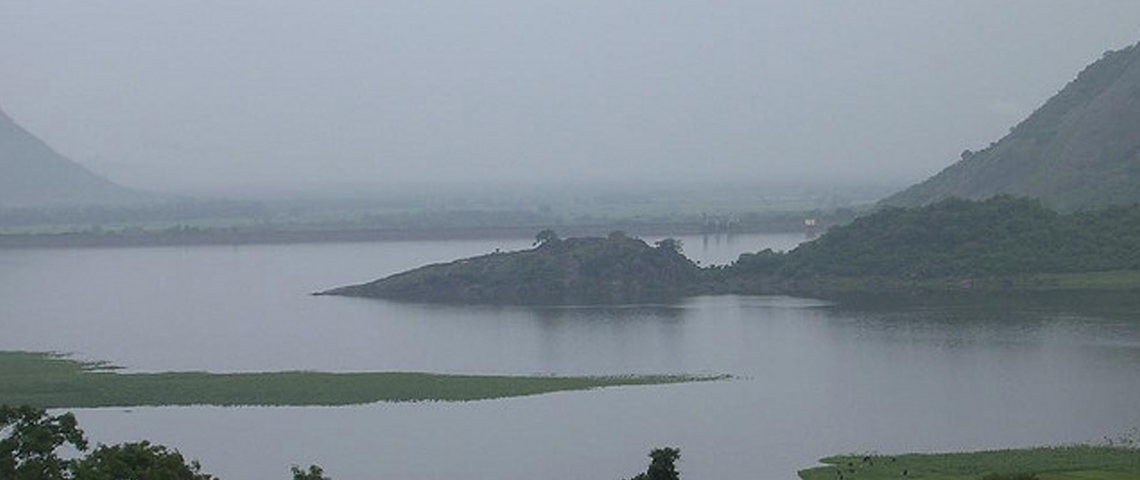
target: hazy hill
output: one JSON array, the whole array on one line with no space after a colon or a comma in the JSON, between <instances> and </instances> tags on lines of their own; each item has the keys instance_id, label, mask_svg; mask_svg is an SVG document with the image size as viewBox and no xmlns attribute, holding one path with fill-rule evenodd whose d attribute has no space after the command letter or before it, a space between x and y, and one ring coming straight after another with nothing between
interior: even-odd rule
<instances>
[{"instance_id":1,"label":"hazy hill","mask_svg":"<svg viewBox=\"0 0 1140 480\"><path fill-rule=\"evenodd\" d=\"M1075 79L997 142L978 152L963 152L962 159L931 178L884 200L883 205L915 206L928 204L949 197L981 199L1000 194L1035 197L1052 207L1066 210L1140 202L1140 47L1133 46L1121 50L1108 52L1099 60L1084 69Z\"/></svg>"},{"instance_id":2,"label":"hazy hill","mask_svg":"<svg viewBox=\"0 0 1140 480\"><path fill-rule=\"evenodd\" d=\"M93 173L51 149L48 145L27 131L0 109L0 209L9 208L70 206L91 204L112 205L135 203L149 199L149 195L122 187Z\"/></svg>"}]
</instances>

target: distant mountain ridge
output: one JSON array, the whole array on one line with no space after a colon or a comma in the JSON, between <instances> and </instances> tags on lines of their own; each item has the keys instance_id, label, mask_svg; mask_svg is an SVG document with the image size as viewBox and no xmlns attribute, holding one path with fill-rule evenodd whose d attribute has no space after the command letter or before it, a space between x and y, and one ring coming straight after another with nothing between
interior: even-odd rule
<instances>
[{"instance_id":1,"label":"distant mountain ridge","mask_svg":"<svg viewBox=\"0 0 1140 480\"><path fill-rule=\"evenodd\" d=\"M1052 207L1064 210L1083 209L1140 202L1140 46L1135 45L1116 51L1111 51L1079 73L1077 77L1001 139L979 152L963 151L962 159L936 175L882 201L885 206L922 206L947 198L982 199L1001 194L1035 197Z\"/></svg>"},{"instance_id":2,"label":"distant mountain ridge","mask_svg":"<svg viewBox=\"0 0 1140 480\"><path fill-rule=\"evenodd\" d=\"M92 172L55 151L44 142L23 128L0 108L0 209L17 208L35 208L92 205L119 205L139 203L152 199L152 195L122 187Z\"/></svg>"}]
</instances>

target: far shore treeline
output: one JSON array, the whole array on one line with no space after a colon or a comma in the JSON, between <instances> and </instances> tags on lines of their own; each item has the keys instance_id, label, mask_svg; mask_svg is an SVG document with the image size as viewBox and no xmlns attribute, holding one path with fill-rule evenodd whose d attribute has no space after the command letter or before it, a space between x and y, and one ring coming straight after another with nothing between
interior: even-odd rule
<instances>
[{"instance_id":1,"label":"far shore treeline","mask_svg":"<svg viewBox=\"0 0 1140 480\"><path fill-rule=\"evenodd\" d=\"M981 201L950 199L922 207L907 208L889 207L832 229L820 237L785 253L771 250L744 254L732 265L700 267L683 255L680 242L667 238L653 246L617 231L604 238L560 238L552 231L540 232L534 249L488 255L423 267L365 284L334 289L320 294L372 297L421 302L527 304L614 303L661 301L705 294L803 294L825 296L831 294L892 291L1140 289L1140 205L1110 207L1102 210L1059 213L1034 200L1002 195Z\"/></svg>"}]
</instances>

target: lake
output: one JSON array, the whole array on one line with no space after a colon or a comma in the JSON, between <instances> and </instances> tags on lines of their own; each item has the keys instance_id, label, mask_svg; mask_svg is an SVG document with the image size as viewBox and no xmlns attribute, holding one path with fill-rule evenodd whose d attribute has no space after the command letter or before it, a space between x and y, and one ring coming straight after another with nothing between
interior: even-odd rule
<instances>
[{"instance_id":1,"label":"lake","mask_svg":"<svg viewBox=\"0 0 1140 480\"><path fill-rule=\"evenodd\" d=\"M1095 298L1075 304L1054 298L984 301L834 303L790 297L698 297L673 305L541 308L428 306L363 299L308 296L310 292L369 280L427 263L529 246L526 240L0 251L0 350L72 351L78 359L108 360L134 371L204 370L217 371L317 370L537 374L729 373L737 379L711 383L611 389L469 403L380 404L330 408L189 407L81 410L77 412L92 441L110 443L146 438L175 447L223 479L286 479L290 464L320 463L334 479L542 478L556 472L576 478L627 478L644 469L649 448L670 445L682 448L681 472L688 478L794 479L796 471L831 453L957 450L1095 441L1140 427L1140 310ZM747 250L792 248L801 235L682 236L686 254L704 264L726 263Z\"/></svg>"}]
</instances>

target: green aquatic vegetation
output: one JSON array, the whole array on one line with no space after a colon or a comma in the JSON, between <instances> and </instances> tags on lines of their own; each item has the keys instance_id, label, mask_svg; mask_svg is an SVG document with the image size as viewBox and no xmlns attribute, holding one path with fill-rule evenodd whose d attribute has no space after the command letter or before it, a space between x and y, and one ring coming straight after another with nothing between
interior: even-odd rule
<instances>
[{"instance_id":1,"label":"green aquatic vegetation","mask_svg":"<svg viewBox=\"0 0 1140 480\"><path fill-rule=\"evenodd\" d=\"M576 377L460 375L402 372L329 373L305 371L249 373L170 372L164 373L123 373L116 367L103 363L80 362L59 354L32 352L0 352L0 404L33 406L44 408L74 408L193 405L237 406L242 405L303 406L326 406L361 404L381 402L440 401L471 401L620 386L665 384L723 379L727 376L655 375L621 376L580 376Z\"/></svg>"},{"instance_id":2,"label":"green aquatic vegetation","mask_svg":"<svg viewBox=\"0 0 1140 480\"><path fill-rule=\"evenodd\" d=\"M804 480L869 480L902 479L951 480L1058 480L1096 479L1109 480L1140 480L1140 451L1129 447L1077 445L1009 450L942 454L910 454L894 456L878 455L851 455L830 457L820 460L825 466L801 470L798 475Z\"/></svg>"}]
</instances>

